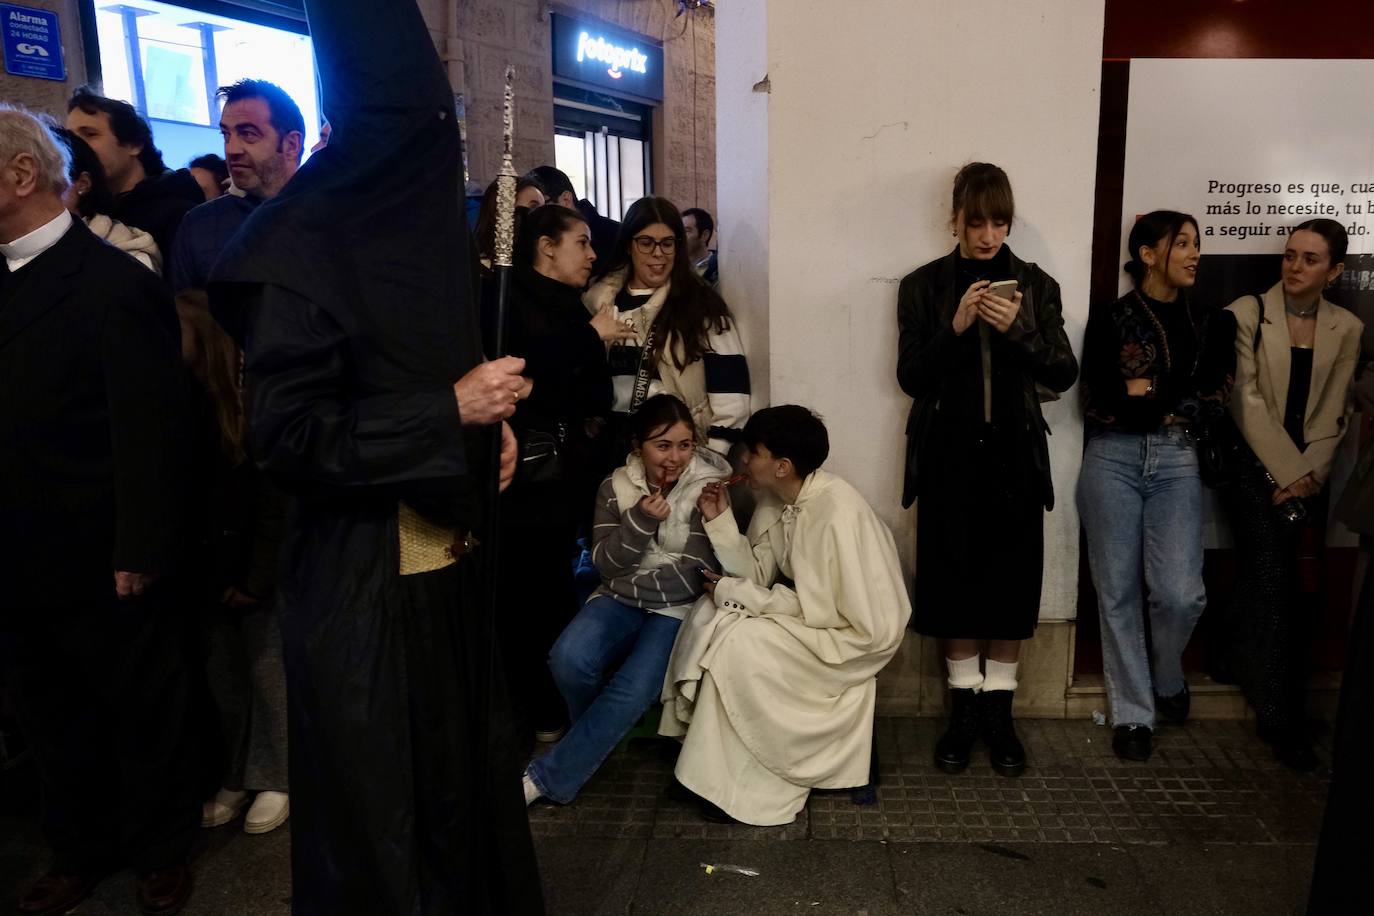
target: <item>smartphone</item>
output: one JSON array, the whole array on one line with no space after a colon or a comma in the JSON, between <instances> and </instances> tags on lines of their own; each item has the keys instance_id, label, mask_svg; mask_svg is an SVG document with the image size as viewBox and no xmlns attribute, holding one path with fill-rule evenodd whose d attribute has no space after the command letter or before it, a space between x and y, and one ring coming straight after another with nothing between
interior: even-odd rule
<instances>
[{"instance_id":1,"label":"smartphone","mask_svg":"<svg viewBox=\"0 0 1374 916\"><path fill-rule=\"evenodd\" d=\"M1011 301L1018 288L1018 280L993 281L983 292Z\"/></svg>"}]
</instances>

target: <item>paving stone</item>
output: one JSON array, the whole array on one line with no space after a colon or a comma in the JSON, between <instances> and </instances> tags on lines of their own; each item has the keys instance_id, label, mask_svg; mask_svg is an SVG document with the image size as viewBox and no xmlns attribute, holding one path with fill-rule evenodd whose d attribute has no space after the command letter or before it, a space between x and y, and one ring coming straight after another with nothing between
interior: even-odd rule
<instances>
[{"instance_id":1,"label":"paving stone","mask_svg":"<svg viewBox=\"0 0 1374 916\"><path fill-rule=\"evenodd\" d=\"M1144 876L1129 852L1109 846L1075 846L983 843L972 845L891 845L889 849L899 897L906 912L933 914L1014 913L1020 916L1097 916L1109 913L1115 916L1143 916L1160 912Z\"/></svg>"},{"instance_id":2,"label":"paving stone","mask_svg":"<svg viewBox=\"0 0 1374 916\"><path fill-rule=\"evenodd\" d=\"M1132 856L1161 903L1161 911L1182 916L1210 916L1221 913L1235 913L1255 916L1300 914L1306 912L1306 899L1310 885L1315 849L1311 845L1283 846L1251 846L1164 847L1132 850Z\"/></svg>"}]
</instances>

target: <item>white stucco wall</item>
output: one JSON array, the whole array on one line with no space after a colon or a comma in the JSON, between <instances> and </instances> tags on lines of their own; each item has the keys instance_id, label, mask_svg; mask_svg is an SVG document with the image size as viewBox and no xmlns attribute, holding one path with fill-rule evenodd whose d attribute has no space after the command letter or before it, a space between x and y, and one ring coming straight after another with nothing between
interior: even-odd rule
<instances>
[{"instance_id":1,"label":"white stucco wall","mask_svg":"<svg viewBox=\"0 0 1374 916\"><path fill-rule=\"evenodd\" d=\"M760 0L721 4L718 15L718 166L723 280L748 334L752 364L766 370L770 403L804 403L824 415L832 436L831 469L854 482L892 527L909 569L914 561L914 513L900 510L904 422L910 403L896 384L896 284L908 271L953 249L948 200L954 173L968 160L999 163L1011 176L1019 213L1008 243L1024 259L1036 261L1062 284L1068 334L1077 350L1087 316L1104 4L1090 0L963 0L956 4L927 0ZM1043 618L1072 618L1076 604L1079 524L1073 497L1083 440L1077 396L1047 405L1057 508L1047 519ZM767 73L766 117L758 115L754 84ZM766 124L766 169L758 168L759 125ZM767 331L766 358L755 334ZM758 28L767 30L766 48L759 48Z\"/></svg>"}]
</instances>

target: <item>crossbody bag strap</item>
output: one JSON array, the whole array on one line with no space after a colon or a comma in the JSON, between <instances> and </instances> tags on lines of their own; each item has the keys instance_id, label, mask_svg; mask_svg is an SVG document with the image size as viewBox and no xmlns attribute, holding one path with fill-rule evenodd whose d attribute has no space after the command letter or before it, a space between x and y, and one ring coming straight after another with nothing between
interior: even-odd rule
<instances>
[{"instance_id":1,"label":"crossbody bag strap","mask_svg":"<svg viewBox=\"0 0 1374 916\"><path fill-rule=\"evenodd\" d=\"M641 352L629 409L630 414L636 412L648 397L651 381L651 361L654 357L655 329L651 326L647 333Z\"/></svg>"}]
</instances>

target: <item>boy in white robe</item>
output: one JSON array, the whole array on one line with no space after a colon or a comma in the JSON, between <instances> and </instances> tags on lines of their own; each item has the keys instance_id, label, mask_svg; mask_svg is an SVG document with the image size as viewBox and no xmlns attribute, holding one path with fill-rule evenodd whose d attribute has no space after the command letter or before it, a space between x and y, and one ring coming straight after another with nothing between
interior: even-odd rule
<instances>
[{"instance_id":1,"label":"boy in white robe","mask_svg":"<svg viewBox=\"0 0 1374 916\"><path fill-rule=\"evenodd\" d=\"M708 535L724 572L683 623L665 681L660 734L685 737L676 768L677 779L689 790L738 821L758 825L789 824L803 807L812 788L839 789L868 783L877 675L899 647L912 609L891 532L851 484L820 468L828 453L828 438L821 420L804 407L782 406L759 411L742 430L750 487L760 495L747 538L740 534L722 485L707 486L699 501Z\"/></svg>"}]
</instances>

